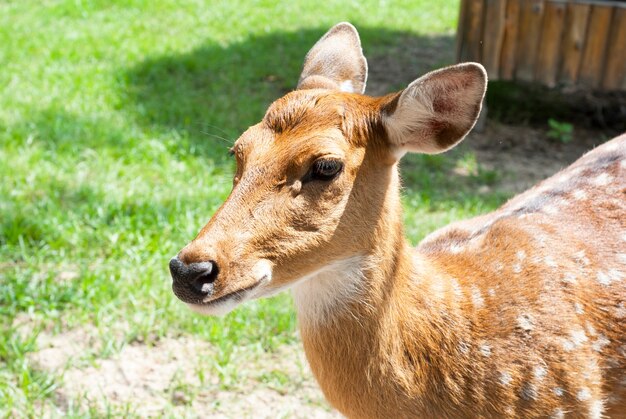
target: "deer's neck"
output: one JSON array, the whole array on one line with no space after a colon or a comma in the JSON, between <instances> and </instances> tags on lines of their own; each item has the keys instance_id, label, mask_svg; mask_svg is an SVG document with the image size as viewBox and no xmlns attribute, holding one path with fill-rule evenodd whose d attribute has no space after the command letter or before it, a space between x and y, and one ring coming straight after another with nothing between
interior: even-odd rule
<instances>
[{"instance_id":1,"label":"deer's neck","mask_svg":"<svg viewBox=\"0 0 626 419\"><path fill-rule=\"evenodd\" d=\"M441 333L449 319L443 319L444 314L454 316L451 306L443 310L433 298L433 292L445 288L428 262L409 247L403 234L401 204L398 196L390 196L383 212L385 219L379 226L370 252L340 261L318 272L296 287L294 293L303 343L311 367L327 398L346 415L360 417L385 417L384 406L400 406L410 400L412 404L428 393L428 378L432 376L431 366L442 345L458 345L444 340L455 339ZM407 411L420 406L406 406Z\"/></svg>"}]
</instances>

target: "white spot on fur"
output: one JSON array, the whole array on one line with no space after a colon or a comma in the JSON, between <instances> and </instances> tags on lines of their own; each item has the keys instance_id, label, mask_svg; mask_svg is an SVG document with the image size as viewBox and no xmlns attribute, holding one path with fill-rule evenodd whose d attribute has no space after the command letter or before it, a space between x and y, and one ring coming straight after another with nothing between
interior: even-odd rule
<instances>
[{"instance_id":1,"label":"white spot on fur","mask_svg":"<svg viewBox=\"0 0 626 419\"><path fill-rule=\"evenodd\" d=\"M580 346L580 345L588 340L587 336L583 330L575 330L570 333L571 340L576 346Z\"/></svg>"},{"instance_id":2,"label":"white spot on fur","mask_svg":"<svg viewBox=\"0 0 626 419\"><path fill-rule=\"evenodd\" d=\"M438 278L432 278L430 282L430 296L431 298L440 300L444 299L446 294L446 290L445 283Z\"/></svg>"},{"instance_id":3,"label":"white spot on fur","mask_svg":"<svg viewBox=\"0 0 626 419\"><path fill-rule=\"evenodd\" d=\"M551 417L553 419L564 419L565 415L563 410L561 408L557 408Z\"/></svg>"},{"instance_id":4,"label":"white spot on fur","mask_svg":"<svg viewBox=\"0 0 626 419\"><path fill-rule=\"evenodd\" d=\"M527 332L531 331L533 329L534 325L533 325L531 316L527 314L522 314L524 315L520 315L517 319L517 323L518 327Z\"/></svg>"},{"instance_id":5,"label":"white spot on fur","mask_svg":"<svg viewBox=\"0 0 626 419\"><path fill-rule=\"evenodd\" d=\"M552 268L556 268L558 266L555 260L549 255L547 255L546 257L545 255L544 261L546 265Z\"/></svg>"},{"instance_id":6,"label":"white spot on fur","mask_svg":"<svg viewBox=\"0 0 626 419\"><path fill-rule=\"evenodd\" d=\"M358 296L363 282L363 270L367 268L367 260L359 255L342 260L336 261L317 270L301 278L294 282L293 293L295 305L301 322L308 324L317 324L328 320L333 311L344 306Z\"/></svg>"},{"instance_id":7,"label":"white spot on fur","mask_svg":"<svg viewBox=\"0 0 626 419\"><path fill-rule=\"evenodd\" d=\"M560 387L556 387L552 389L553 393L558 397L559 397L563 396L564 392L564 390Z\"/></svg>"},{"instance_id":8,"label":"white spot on fur","mask_svg":"<svg viewBox=\"0 0 626 419\"><path fill-rule=\"evenodd\" d=\"M500 375L499 380L502 385L508 386L512 381L512 376L507 372L501 372Z\"/></svg>"},{"instance_id":9,"label":"white spot on fur","mask_svg":"<svg viewBox=\"0 0 626 419\"><path fill-rule=\"evenodd\" d=\"M464 354L468 354L470 349L469 345L465 342L460 342L458 346L460 352Z\"/></svg>"},{"instance_id":10,"label":"white spot on fur","mask_svg":"<svg viewBox=\"0 0 626 419\"><path fill-rule=\"evenodd\" d=\"M622 272L616 269L610 269L608 272L609 277L614 281L619 281L625 277L626 275Z\"/></svg>"},{"instance_id":11,"label":"white spot on fur","mask_svg":"<svg viewBox=\"0 0 626 419\"><path fill-rule=\"evenodd\" d=\"M526 257L526 252L523 250L519 250L516 252L516 256L518 260L523 261Z\"/></svg>"},{"instance_id":12,"label":"white spot on fur","mask_svg":"<svg viewBox=\"0 0 626 419\"><path fill-rule=\"evenodd\" d=\"M554 205L547 204L542 207L542 211L550 215L555 215L559 213L559 209Z\"/></svg>"},{"instance_id":13,"label":"white spot on fur","mask_svg":"<svg viewBox=\"0 0 626 419\"><path fill-rule=\"evenodd\" d=\"M602 351L604 347L610 344L610 340L604 335L603 334L599 334L597 340L593 342L592 347L594 351L600 352Z\"/></svg>"},{"instance_id":14,"label":"white spot on fur","mask_svg":"<svg viewBox=\"0 0 626 419\"><path fill-rule=\"evenodd\" d=\"M591 180L591 183L596 186L605 186L609 184L613 181L613 178L606 173L602 173Z\"/></svg>"},{"instance_id":15,"label":"white spot on fur","mask_svg":"<svg viewBox=\"0 0 626 419\"><path fill-rule=\"evenodd\" d=\"M355 91L353 84L351 80L345 80L340 83L340 90L344 92L352 93L356 92Z\"/></svg>"},{"instance_id":16,"label":"white spot on fur","mask_svg":"<svg viewBox=\"0 0 626 419\"><path fill-rule=\"evenodd\" d=\"M595 400L591 402L589 414L590 414L589 418L592 419L599 419L603 418L604 404L602 400Z\"/></svg>"},{"instance_id":17,"label":"white spot on fur","mask_svg":"<svg viewBox=\"0 0 626 419\"><path fill-rule=\"evenodd\" d=\"M474 305L475 308L482 308L484 305L484 299L480 291L476 286L472 286L471 297L472 295L472 301Z\"/></svg>"},{"instance_id":18,"label":"white spot on fur","mask_svg":"<svg viewBox=\"0 0 626 419\"><path fill-rule=\"evenodd\" d=\"M606 286L610 285L611 281L610 277L605 272L601 271L600 270L597 274L597 281L601 284L605 286Z\"/></svg>"},{"instance_id":19,"label":"white spot on fur","mask_svg":"<svg viewBox=\"0 0 626 419\"><path fill-rule=\"evenodd\" d=\"M496 293L494 289L492 288L491 287L488 291L488 295L492 297L495 297Z\"/></svg>"},{"instance_id":20,"label":"white spot on fur","mask_svg":"<svg viewBox=\"0 0 626 419\"><path fill-rule=\"evenodd\" d=\"M586 323L586 327L587 331L590 335L594 336L597 334L596 331L595 327L588 321Z\"/></svg>"},{"instance_id":21,"label":"white spot on fur","mask_svg":"<svg viewBox=\"0 0 626 419\"><path fill-rule=\"evenodd\" d=\"M457 243L454 243L450 245L449 248L450 253L457 254L463 251L465 247Z\"/></svg>"},{"instance_id":22,"label":"white spot on fur","mask_svg":"<svg viewBox=\"0 0 626 419\"><path fill-rule=\"evenodd\" d=\"M574 199L579 200L583 200L587 199L588 195L587 194L584 190L579 190L581 189L574 191L572 195L573 195Z\"/></svg>"},{"instance_id":23,"label":"white spot on fur","mask_svg":"<svg viewBox=\"0 0 626 419\"><path fill-rule=\"evenodd\" d=\"M588 340L588 339L584 331L582 329L580 330L571 331L569 339L564 339L563 344L563 348L567 351L571 351L575 349L581 345Z\"/></svg>"},{"instance_id":24,"label":"white spot on fur","mask_svg":"<svg viewBox=\"0 0 626 419\"><path fill-rule=\"evenodd\" d=\"M536 366L533 371L533 374L536 380L540 382L541 381L544 379L547 373L547 369L543 366Z\"/></svg>"},{"instance_id":25,"label":"white spot on fur","mask_svg":"<svg viewBox=\"0 0 626 419\"><path fill-rule=\"evenodd\" d=\"M575 345L569 340L565 339L562 344L563 348L567 351L569 352L575 349Z\"/></svg>"},{"instance_id":26,"label":"white spot on fur","mask_svg":"<svg viewBox=\"0 0 626 419\"><path fill-rule=\"evenodd\" d=\"M450 281L452 288L453 293L457 299L461 299L464 297L462 289L457 279L455 278L451 278Z\"/></svg>"},{"instance_id":27,"label":"white spot on fur","mask_svg":"<svg viewBox=\"0 0 626 419\"><path fill-rule=\"evenodd\" d=\"M491 348L488 344L484 343L486 344L482 344L479 349L482 355L486 357L489 357L491 354Z\"/></svg>"},{"instance_id":28,"label":"white spot on fur","mask_svg":"<svg viewBox=\"0 0 626 419\"><path fill-rule=\"evenodd\" d=\"M624 277L623 273L615 269L610 269L608 272L598 271L597 276L597 280L601 285L605 286L609 286L613 282L620 281Z\"/></svg>"},{"instance_id":29,"label":"white spot on fur","mask_svg":"<svg viewBox=\"0 0 626 419\"><path fill-rule=\"evenodd\" d=\"M513 272L517 274L521 273L522 269L522 267L520 263L515 263L512 268Z\"/></svg>"},{"instance_id":30,"label":"white spot on fur","mask_svg":"<svg viewBox=\"0 0 626 419\"><path fill-rule=\"evenodd\" d=\"M620 253L619 255L618 253L618 258L622 264L626 264L626 253Z\"/></svg>"},{"instance_id":31,"label":"white spot on fur","mask_svg":"<svg viewBox=\"0 0 626 419\"><path fill-rule=\"evenodd\" d=\"M574 303L575 312L580 315L584 314L584 310L582 305L580 303L576 302L577 303Z\"/></svg>"},{"instance_id":32,"label":"white spot on fur","mask_svg":"<svg viewBox=\"0 0 626 419\"><path fill-rule=\"evenodd\" d=\"M565 273L561 280L562 282L570 284L574 284L578 281L576 281L576 276L575 274L571 272L566 272L568 273Z\"/></svg>"},{"instance_id":33,"label":"white spot on fur","mask_svg":"<svg viewBox=\"0 0 626 419\"><path fill-rule=\"evenodd\" d=\"M589 389L585 387L582 387L578 392L576 396L578 400L583 401L589 400L591 397L591 393Z\"/></svg>"}]
</instances>

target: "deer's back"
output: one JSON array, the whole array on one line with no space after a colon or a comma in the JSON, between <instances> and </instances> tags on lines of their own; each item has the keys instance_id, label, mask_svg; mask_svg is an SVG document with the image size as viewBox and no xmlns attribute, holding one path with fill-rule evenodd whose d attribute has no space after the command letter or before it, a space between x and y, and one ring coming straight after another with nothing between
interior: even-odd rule
<instances>
[{"instance_id":1,"label":"deer's back","mask_svg":"<svg viewBox=\"0 0 626 419\"><path fill-rule=\"evenodd\" d=\"M588 153L572 165L528 191L514 198L494 213L453 224L427 237L417 248L457 285L461 309L471 313L467 346L484 365L473 381L482 383L483 399L508 400L517 406L516 412L531 414L538 404L553 406L555 413L571 411L592 416L606 405L605 413L613 416L626 407L626 134Z\"/></svg>"}]
</instances>

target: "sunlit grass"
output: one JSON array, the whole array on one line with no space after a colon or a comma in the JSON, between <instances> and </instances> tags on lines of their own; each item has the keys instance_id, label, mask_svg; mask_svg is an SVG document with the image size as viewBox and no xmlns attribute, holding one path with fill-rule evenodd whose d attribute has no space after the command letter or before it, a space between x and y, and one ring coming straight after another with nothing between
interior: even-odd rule
<instances>
[{"instance_id":1,"label":"sunlit grass","mask_svg":"<svg viewBox=\"0 0 626 419\"><path fill-rule=\"evenodd\" d=\"M0 414L37 414L50 399L61 377L36 370L26 356L37 349L35 339L41 327L54 332L83 326L95 330L103 344L92 356L109 356L129 341L151 342L165 336L191 334L216 346L215 370L226 386L237 377L229 362L234 347L248 346L250 350L271 351L282 344L296 341L294 308L288 295L250 303L222 319L203 318L191 313L171 295L167 259L191 239L229 193L233 167L225 152L238 133L262 117L269 102L295 86L303 55L323 31L338 21L349 20L361 29L366 52L383 53L386 43L432 33L449 35L454 30L459 1L432 1L226 2L126 0L38 1L0 1L0 232ZM446 175L463 156L459 152L449 157L411 157L404 167L407 231L414 243L437 226L493 208L502 197L472 195L473 187L487 179L476 169L464 182L451 181ZM96 414L79 400L69 400L68 415ZM283 376L268 372L266 382L283 387ZM35 325L18 332L19 318L26 318Z\"/></svg>"}]
</instances>

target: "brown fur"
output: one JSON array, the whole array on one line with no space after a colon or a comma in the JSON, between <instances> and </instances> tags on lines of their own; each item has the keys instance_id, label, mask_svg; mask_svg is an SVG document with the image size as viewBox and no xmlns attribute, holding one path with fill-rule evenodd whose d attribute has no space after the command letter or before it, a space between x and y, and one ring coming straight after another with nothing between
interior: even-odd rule
<instances>
[{"instance_id":1,"label":"brown fur","mask_svg":"<svg viewBox=\"0 0 626 419\"><path fill-rule=\"evenodd\" d=\"M219 268L214 291L205 304L240 289L237 302L305 284L317 292L307 301L296 300L303 345L314 374L330 403L349 418L451 417L624 417L626 406L626 134L592 151L570 167L511 201L495 212L449 226L428 236L415 250L404 239L397 162L400 148L439 152L461 141L477 116L484 91L484 72L474 64L447 69L420 79L426 81L418 98L435 118L451 127L446 136L418 113L412 115L397 93L378 99L339 91L313 79L342 72L322 66L306 76L311 84L280 99L271 106L262 122L250 128L234 145L238 168L232 194L198 235L178 256L186 263L213 260ZM314 162L322 157L342 160L344 170L333 181L302 182ZM392 139L408 125L391 129L394 114L417 118L410 124L421 135ZM260 260L272 264L271 280L263 282L254 274ZM464 100L445 100L445 96L423 93L443 89ZM345 272L318 273L337 263ZM358 277L340 263L358 267ZM369 261L358 266L351 262L355 257Z\"/></svg>"}]
</instances>

